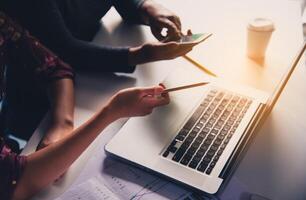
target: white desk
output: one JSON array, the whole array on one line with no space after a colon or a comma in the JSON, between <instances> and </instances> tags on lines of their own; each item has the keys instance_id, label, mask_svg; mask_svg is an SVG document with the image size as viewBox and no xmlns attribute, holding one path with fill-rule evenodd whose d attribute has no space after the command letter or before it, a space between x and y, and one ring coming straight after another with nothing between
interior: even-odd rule
<instances>
[{"instance_id":1,"label":"white desk","mask_svg":"<svg viewBox=\"0 0 306 200\"><path fill-rule=\"evenodd\" d=\"M176 12L181 18L184 29L192 28L194 32L212 32L215 36L197 47L189 55L208 67L223 78L253 86L266 91L271 92L303 41L301 21L299 4L295 1L275 0L266 1L262 0L256 1L245 0L221 1L195 0L190 3L183 0L172 1L166 0L160 2L170 9ZM306 125L302 117L306 114L306 108L303 97L306 98L306 74L304 65L300 65L296 71L275 109L254 141L244 159L235 173L236 177L252 192L263 195L271 199L285 200L292 199L306 199L306 159L304 155L306 151L306 136L304 132ZM104 101L118 90L126 87L150 85L159 83L173 70L178 67L183 67L201 73L189 63L181 58L175 60L152 63L139 66L133 74L104 75L100 74L82 74L77 77L76 90L76 125L80 125L102 106ZM126 120L120 120L109 127L103 133L73 165L62 182L52 185L34 199L53 199L63 192L73 184L79 183L87 179L86 175L82 175L75 181L81 171L95 171L99 173L99 167L86 169L87 160L96 152L102 152L102 146L118 131ZM94 42L103 44L120 45L135 45L153 39L148 28L138 27L128 27L122 24L120 17L112 9L103 20L103 26L101 31L97 36ZM275 22L276 30L273 34L264 62L258 63L248 59L245 55L246 35L246 22L254 16L263 16L271 18ZM31 152L39 140L43 128L43 124L36 132L25 149L24 153Z\"/></svg>"}]
</instances>

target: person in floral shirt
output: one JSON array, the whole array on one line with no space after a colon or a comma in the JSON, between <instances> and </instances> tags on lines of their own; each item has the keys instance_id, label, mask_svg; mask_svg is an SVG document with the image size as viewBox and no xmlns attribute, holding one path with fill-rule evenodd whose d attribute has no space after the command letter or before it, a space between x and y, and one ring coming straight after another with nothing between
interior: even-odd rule
<instances>
[{"instance_id":1,"label":"person in floral shirt","mask_svg":"<svg viewBox=\"0 0 306 200\"><path fill-rule=\"evenodd\" d=\"M47 136L52 137L52 142L35 152L25 156L18 155L11 147L6 138L0 137L0 200L21 199L28 199L62 175L69 167L93 141L109 124L118 119L124 117L141 116L150 114L155 107L162 106L169 103L169 96L163 93L165 88L162 85L145 88L132 88L119 91L89 120L76 130L62 128L61 125L69 124L73 127L73 80L74 74L70 66L65 63L44 46L3 12L0 11L0 62L1 80L0 85L1 93L1 97L4 98L8 92L14 92L6 87L5 70L14 70L13 72L21 74L20 76L33 79L34 83L38 84L41 89L46 91L51 107L51 124Z\"/></svg>"}]
</instances>

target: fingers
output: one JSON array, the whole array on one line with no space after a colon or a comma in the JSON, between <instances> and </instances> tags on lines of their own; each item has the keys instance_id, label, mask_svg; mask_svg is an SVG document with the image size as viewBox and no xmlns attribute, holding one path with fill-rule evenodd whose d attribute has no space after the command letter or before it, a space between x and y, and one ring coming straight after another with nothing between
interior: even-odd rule
<instances>
[{"instance_id":1,"label":"fingers","mask_svg":"<svg viewBox=\"0 0 306 200\"><path fill-rule=\"evenodd\" d=\"M173 22L174 22L178 29L181 31L181 22L179 17L175 15L171 16L168 18Z\"/></svg>"},{"instance_id":2,"label":"fingers","mask_svg":"<svg viewBox=\"0 0 306 200\"><path fill-rule=\"evenodd\" d=\"M167 52L174 52L178 50L185 49L192 47L193 47L193 46L189 44L185 45L179 44L181 43L171 41L171 42L162 43L156 44L161 48L163 49L161 49L164 53Z\"/></svg>"},{"instance_id":3,"label":"fingers","mask_svg":"<svg viewBox=\"0 0 306 200\"><path fill-rule=\"evenodd\" d=\"M185 55L191 51L192 51L192 47L187 47L189 48L183 48L177 51L176 54L177 57Z\"/></svg>"},{"instance_id":4,"label":"fingers","mask_svg":"<svg viewBox=\"0 0 306 200\"><path fill-rule=\"evenodd\" d=\"M169 94L170 93L164 92L166 93L162 93L161 96L165 98L170 99ZM166 89L165 85L163 83L159 83L159 86L164 87L162 88Z\"/></svg>"},{"instance_id":5,"label":"fingers","mask_svg":"<svg viewBox=\"0 0 306 200\"><path fill-rule=\"evenodd\" d=\"M169 104L170 100L168 94L164 94L163 92L165 87L163 85L159 85L161 86L158 86L147 88L142 89L142 95L143 93L142 101L145 105L146 107L151 108L152 108Z\"/></svg>"},{"instance_id":6,"label":"fingers","mask_svg":"<svg viewBox=\"0 0 306 200\"><path fill-rule=\"evenodd\" d=\"M159 87L160 86L164 89L166 89L165 85L163 83L159 83Z\"/></svg>"},{"instance_id":7,"label":"fingers","mask_svg":"<svg viewBox=\"0 0 306 200\"><path fill-rule=\"evenodd\" d=\"M181 35L180 31L177 29L176 25L167 19L162 21L164 22L163 23L157 26L151 26L151 31L154 36L160 41L168 42L169 41L175 41L180 39ZM162 31L164 28L167 29L167 32L165 36L163 34L162 36Z\"/></svg>"},{"instance_id":8,"label":"fingers","mask_svg":"<svg viewBox=\"0 0 306 200\"><path fill-rule=\"evenodd\" d=\"M167 37L166 35L167 40L172 41L174 41L180 39L181 35L181 26L180 22L178 22L173 18L171 21L169 18L165 18L161 20L161 26L167 29Z\"/></svg>"},{"instance_id":9,"label":"fingers","mask_svg":"<svg viewBox=\"0 0 306 200\"><path fill-rule=\"evenodd\" d=\"M165 39L168 41L174 41L180 39L181 35L182 37L181 28L181 23L179 17L176 16L176 15L172 15L170 16L157 19L157 21L151 24L151 31L154 36L160 41L165 40ZM165 36L163 36L161 32L162 32L163 28L166 28L167 30L167 35Z\"/></svg>"},{"instance_id":10,"label":"fingers","mask_svg":"<svg viewBox=\"0 0 306 200\"><path fill-rule=\"evenodd\" d=\"M151 31L154 36L160 41L163 41L166 37L161 34L162 28L158 27L151 27Z\"/></svg>"},{"instance_id":11,"label":"fingers","mask_svg":"<svg viewBox=\"0 0 306 200\"><path fill-rule=\"evenodd\" d=\"M164 59L172 59L186 54L192 50L194 46L194 44L181 44L174 42L170 42L168 43L164 43L164 49L165 47L164 54L167 57Z\"/></svg>"},{"instance_id":12,"label":"fingers","mask_svg":"<svg viewBox=\"0 0 306 200\"><path fill-rule=\"evenodd\" d=\"M164 46L164 48L166 48L170 50L180 49L180 50L184 49L188 49L192 48L197 44L187 43L182 43L184 44L180 43L171 41L171 42L162 43L164 44L160 46Z\"/></svg>"},{"instance_id":13,"label":"fingers","mask_svg":"<svg viewBox=\"0 0 306 200\"><path fill-rule=\"evenodd\" d=\"M142 100L142 101L148 109L149 108L153 108L166 105L170 103L170 101L169 97L159 96L154 96L150 97L144 97Z\"/></svg>"},{"instance_id":14,"label":"fingers","mask_svg":"<svg viewBox=\"0 0 306 200\"><path fill-rule=\"evenodd\" d=\"M180 33L180 29L176 26L176 24L169 19L165 18L163 21L163 23L165 27L166 28L171 32L179 34Z\"/></svg>"},{"instance_id":15,"label":"fingers","mask_svg":"<svg viewBox=\"0 0 306 200\"><path fill-rule=\"evenodd\" d=\"M143 44L142 50L145 52L142 54L147 56L147 60L151 61L166 60L173 59L180 56L184 55L192 50L192 49L195 44L182 44L175 42L168 42L166 43L158 42L156 43L148 43L144 45Z\"/></svg>"},{"instance_id":16,"label":"fingers","mask_svg":"<svg viewBox=\"0 0 306 200\"><path fill-rule=\"evenodd\" d=\"M142 96L153 96L160 95L164 90L165 89L161 86L155 86L153 87L149 87L141 89Z\"/></svg>"}]
</instances>

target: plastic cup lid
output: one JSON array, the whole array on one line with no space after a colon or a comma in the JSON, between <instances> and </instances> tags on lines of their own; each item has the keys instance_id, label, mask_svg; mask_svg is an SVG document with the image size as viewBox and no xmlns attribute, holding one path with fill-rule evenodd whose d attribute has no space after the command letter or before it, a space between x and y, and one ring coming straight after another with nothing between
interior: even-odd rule
<instances>
[{"instance_id":1,"label":"plastic cup lid","mask_svg":"<svg viewBox=\"0 0 306 200\"><path fill-rule=\"evenodd\" d=\"M271 20L264 18L256 18L252 20L251 20L248 25L248 29L255 31L260 31L264 32L269 31L274 31L275 27L274 28L274 24Z\"/></svg>"}]
</instances>

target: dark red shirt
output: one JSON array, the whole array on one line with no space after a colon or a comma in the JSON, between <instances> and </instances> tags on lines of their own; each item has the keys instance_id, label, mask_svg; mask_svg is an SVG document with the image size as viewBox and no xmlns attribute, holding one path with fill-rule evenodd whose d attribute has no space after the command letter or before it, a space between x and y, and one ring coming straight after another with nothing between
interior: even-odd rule
<instances>
[{"instance_id":1,"label":"dark red shirt","mask_svg":"<svg viewBox=\"0 0 306 200\"><path fill-rule=\"evenodd\" d=\"M71 67L65 63L49 50L42 45L39 41L30 35L27 31L23 29L15 22L2 12L0 10L0 60L1 94L3 94L4 88L4 72L5 66L9 67L22 68L30 71L39 83L46 84L51 81L64 78L69 78L73 79L74 73ZM6 145L4 140L0 136L0 200L7 200L11 198L15 188L26 164L26 157L17 155L16 153L12 152L10 148Z\"/></svg>"},{"instance_id":2,"label":"dark red shirt","mask_svg":"<svg viewBox=\"0 0 306 200\"><path fill-rule=\"evenodd\" d=\"M0 140L0 199L3 200L9 200L11 197L18 182L18 181L22 174L24 167L26 163L26 157L24 156L19 156L15 153L11 151L11 149L7 146L6 146L4 141L1 137Z\"/></svg>"},{"instance_id":3,"label":"dark red shirt","mask_svg":"<svg viewBox=\"0 0 306 200\"><path fill-rule=\"evenodd\" d=\"M6 65L16 67L21 67L26 68L33 73L34 76L43 83L51 81L55 79L66 78L73 78L74 74L72 68L67 64L60 59L53 53L48 49L41 44L38 40L30 35L27 31L23 29L15 22L7 16L0 10L0 66L2 69Z\"/></svg>"}]
</instances>

